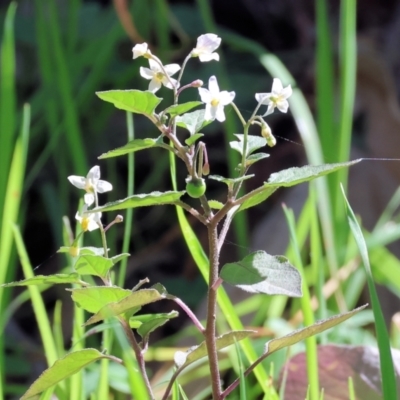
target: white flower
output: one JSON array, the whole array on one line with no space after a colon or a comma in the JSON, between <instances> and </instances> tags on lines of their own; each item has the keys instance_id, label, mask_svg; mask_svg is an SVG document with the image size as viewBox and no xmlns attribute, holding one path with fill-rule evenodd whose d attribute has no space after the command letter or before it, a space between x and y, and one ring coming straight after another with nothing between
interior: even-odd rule
<instances>
[{"instance_id":1,"label":"white flower","mask_svg":"<svg viewBox=\"0 0 400 400\"><path fill-rule=\"evenodd\" d=\"M68 180L75 186L80 189L83 189L87 192L84 197L85 204L89 206L94 203L95 197L94 193L103 193L112 190L112 185L106 181L100 180L100 170L99 166L93 166L90 170L86 177L77 176L73 175L68 177Z\"/></svg>"},{"instance_id":2,"label":"white flower","mask_svg":"<svg viewBox=\"0 0 400 400\"><path fill-rule=\"evenodd\" d=\"M83 232L90 231L92 231L99 228L99 224L101 224L101 212L88 213L87 210L87 205L86 203L83 207L83 208L81 213L77 212L75 218L80 222L82 229Z\"/></svg>"},{"instance_id":3,"label":"white flower","mask_svg":"<svg viewBox=\"0 0 400 400\"><path fill-rule=\"evenodd\" d=\"M149 59L150 68L140 67L140 74L143 78L151 80L149 86L148 90L154 93L161 88L162 83L166 87L172 89L179 86L178 81L170 77L181 69L178 64L170 64L164 66L165 74L161 67L155 60Z\"/></svg>"},{"instance_id":4,"label":"white flower","mask_svg":"<svg viewBox=\"0 0 400 400\"><path fill-rule=\"evenodd\" d=\"M256 100L261 104L268 105L267 111L263 116L270 115L274 110L276 106L280 112L286 113L288 109L289 105L287 100L292 94L292 89L290 84L285 88L283 88L281 80L277 78L274 78L271 93L257 93L255 96Z\"/></svg>"},{"instance_id":5,"label":"white flower","mask_svg":"<svg viewBox=\"0 0 400 400\"><path fill-rule=\"evenodd\" d=\"M224 107L232 102L235 96L235 92L219 91L219 87L215 76L211 76L209 79L208 89L202 88L198 88L201 99L206 105L204 119L209 121L216 119L220 122L223 122L225 120Z\"/></svg>"},{"instance_id":6,"label":"white flower","mask_svg":"<svg viewBox=\"0 0 400 400\"><path fill-rule=\"evenodd\" d=\"M137 44L133 47L132 52L133 50L133 59L135 59L139 57L147 55L151 55L151 51L148 48L148 44L146 43L140 43L142 44Z\"/></svg>"},{"instance_id":7,"label":"white flower","mask_svg":"<svg viewBox=\"0 0 400 400\"><path fill-rule=\"evenodd\" d=\"M197 42L196 48L193 49L191 53L192 57L199 57L200 62L207 62L213 60L219 61L219 54L213 53L219 46L221 42L221 38L214 34L208 33L198 37Z\"/></svg>"}]
</instances>

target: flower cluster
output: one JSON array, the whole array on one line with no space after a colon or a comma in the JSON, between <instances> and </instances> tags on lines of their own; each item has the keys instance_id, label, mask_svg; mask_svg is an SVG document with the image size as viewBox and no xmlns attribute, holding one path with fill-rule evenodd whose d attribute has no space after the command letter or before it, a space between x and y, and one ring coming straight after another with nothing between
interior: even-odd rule
<instances>
[{"instance_id":1,"label":"flower cluster","mask_svg":"<svg viewBox=\"0 0 400 400\"><path fill-rule=\"evenodd\" d=\"M140 67L140 75L144 78L150 80L148 90L153 93L157 92L163 85L170 89L177 90L180 85L180 78L177 80L171 77L176 73L182 69L178 64L169 64L164 66L162 63L150 50L147 43L138 44L133 47L133 59L143 56L149 60L149 68ZM216 76L209 77L208 89L203 88L198 86L198 80L182 88L191 87L198 87L200 99L205 105L205 119L209 121L215 119L221 122L225 121L224 107L233 102L235 96L235 92L220 91ZM292 89L290 85L284 88L280 79L276 78L273 81L272 89L270 93L257 93L255 97L258 103L257 109L262 105L267 105L267 110L263 117L273 113L275 108L284 113L288 110L289 104L287 100L292 95ZM221 44L221 38L214 34L208 33L198 37L196 46L189 54L182 65L185 65L189 58L198 57L201 62L206 62L214 60L219 62L219 54L215 52ZM262 124L262 134L264 137L268 136L268 143L272 145L274 142L272 134L267 124L263 120Z\"/></svg>"}]
</instances>

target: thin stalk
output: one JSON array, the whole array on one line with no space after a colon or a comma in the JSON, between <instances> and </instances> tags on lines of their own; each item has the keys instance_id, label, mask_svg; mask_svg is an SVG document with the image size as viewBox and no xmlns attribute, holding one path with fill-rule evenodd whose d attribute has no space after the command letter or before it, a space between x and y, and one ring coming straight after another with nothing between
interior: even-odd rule
<instances>
[{"instance_id":1,"label":"thin stalk","mask_svg":"<svg viewBox=\"0 0 400 400\"><path fill-rule=\"evenodd\" d=\"M217 224L211 224L208 226L209 248L209 259L210 261L208 289L207 311L205 338L209 362L213 397L215 400L220 399L221 391L221 386L219 369L218 364L218 357L216 345L216 315L217 293L216 289L213 287L218 278L219 253L218 246L218 241Z\"/></svg>"},{"instance_id":2,"label":"thin stalk","mask_svg":"<svg viewBox=\"0 0 400 400\"><path fill-rule=\"evenodd\" d=\"M133 208L126 209L125 226L123 239L122 252L127 254L129 251L129 246L131 239L131 235L133 219ZM128 154L128 168L127 197L133 196L134 190L134 152ZM134 140L134 125L133 114L129 112L126 113L127 129L127 136L128 142ZM121 261L118 278L118 286L123 287L126 276L127 264L127 257Z\"/></svg>"},{"instance_id":3,"label":"thin stalk","mask_svg":"<svg viewBox=\"0 0 400 400\"><path fill-rule=\"evenodd\" d=\"M154 400L154 395L152 391L151 385L147 375L145 367L145 363L142 351L129 325L125 319L121 317L119 320L127 338L130 344L134 351L137 360L140 373L141 374L148 392L150 398Z\"/></svg>"}]
</instances>

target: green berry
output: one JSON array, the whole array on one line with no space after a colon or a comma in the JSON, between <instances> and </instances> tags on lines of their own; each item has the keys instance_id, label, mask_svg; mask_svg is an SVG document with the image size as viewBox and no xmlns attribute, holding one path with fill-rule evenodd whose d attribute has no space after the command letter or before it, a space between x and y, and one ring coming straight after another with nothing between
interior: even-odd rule
<instances>
[{"instance_id":1,"label":"green berry","mask_svg":"<svg viewBox=\"0 0 400 400\"><path fill-rule=\"evenodd\" d=\"M198 198L202 196L205 193L206 189L206 185L204 179L197 179L189 178L185 181L187 182L186 186L186 190L187 194L193 198Z\"/></svg>"}]
</instances>

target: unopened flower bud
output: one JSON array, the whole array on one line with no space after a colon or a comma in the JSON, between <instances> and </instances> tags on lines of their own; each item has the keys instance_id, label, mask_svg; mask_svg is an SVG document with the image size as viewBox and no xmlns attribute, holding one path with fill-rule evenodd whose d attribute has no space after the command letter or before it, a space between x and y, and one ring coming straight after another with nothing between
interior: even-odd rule
<instances>
[{"instance_id":1,"label":"unopened flower bud","mask_svg":"<svg viewBox=\"0 0 400 400\"><path fill-rule=\"evenodd\" d=\"M202 87L204 83L202 80L198 79L198 80L193 81L191 85L192 87L197 88Z\"/></svg>"},{"instance_id":2,"label":"unopened flower bud","mask_svg":"<svg viewBox=\"0 0 400 400\"><path fill-rule=\"evenodd\" d=\"M80 250L79 246L71 246L69 249L69 253L71 256L72 257L78 257L80 252Z\"/></svg>"},{"instance_id":3,"label":"unopened flower bud","mask_svg":"<svg viewBox=\"0 0 400 400\"><path fill-rule=\"evenodd\" d=\"M115 223L119 223L123 222L123 216L121 215L117 215L115 218Z\"/></svg>"},{"instance_id":4,"label":"unopened flower bud","mask_svg":"<svg viewBox=\"0 0 400 400\"><path fill-rule=\"evenodd\" d=\"M206 176L209 175L210 171L210 166L208 162L205 162L202 169L202 174Z\"/></svg>"},{"instance_id":5,"label":"unopened flower bud","mask_svg":"<svg viewBox=\"0 0 400 400\"><path fill-rule=\"evenodd\" d=\"M264 122L262 125L262 129L261 134L266 140L269 147L272 147L276 145L276 140L272 133L271 129L268 124Z\"/></svg>"}]
</instances>

